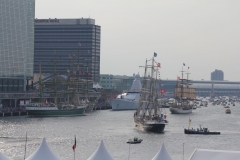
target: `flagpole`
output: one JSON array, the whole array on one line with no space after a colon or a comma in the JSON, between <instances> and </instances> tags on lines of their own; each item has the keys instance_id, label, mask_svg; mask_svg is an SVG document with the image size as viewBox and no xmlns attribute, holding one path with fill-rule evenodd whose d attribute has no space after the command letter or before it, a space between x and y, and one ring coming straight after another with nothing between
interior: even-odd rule
<instances>
[{"instance_id":1,"label":"flagpole","mask_svg":"<svg viewBox=\"0 0 240 160\"><path fill-rule=\"evenodd\" d=\"M74 146L75 144L74 153L74 160L75 160L75 155L76 143L76 134L75 136L75 141Z\"/></svg>"},{"instance_id":2,"label":"flagpole","mask_svg":"<svg viewBox=\"0 0 240 160\"><path fill-rule=\"evenodd\" d=\"M131 144L129 142L129 151L128 160L130 159L130 146Z\"/></svg>"},{"instance_id":3,"label":"flagpole","mask_svg":"<svg viewBox=\"0 0 240 160\"><path fill-rule=\"evenodd\" d=\"M74 151L74 160L75 160L75 149Z\"/></svg>"},{"instance_id":4,"label":"flagpole","mask_svg":"<svg viewBox=\"0 0 240 160\"><path fill-rule=\"evenodd\" d=\"M24 159L25 160L26 156L26 151L27 139L27 131L26 133L26 137L25 146Z\"/></svg>"},{"instance_id":5,"label":"flagpole","mask_svg":"<svg viewBox=\"0 0 240 160\"><path fill-rule=\"evenodd\" d=\"M184 142L183 144L183 160L184 160Z\"/></svg>"}]
</instances>

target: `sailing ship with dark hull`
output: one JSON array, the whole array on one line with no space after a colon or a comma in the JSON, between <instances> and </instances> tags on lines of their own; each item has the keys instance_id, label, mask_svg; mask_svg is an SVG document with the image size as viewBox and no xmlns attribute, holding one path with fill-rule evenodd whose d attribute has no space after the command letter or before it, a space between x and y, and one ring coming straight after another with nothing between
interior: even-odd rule
<instances>
[{"instance_id":1,"label":"sailing ship with dark hull","mask_svg":"<svg viewBox=\"0 0 240 160\"><path fill-rule=\"evenodd\" d=\"M154 59L154 58L158 54L154 53L154 57L152 59L148 60L146 60L144 76L142 88L140 92L140 96L139 105L134 115L135 126L140 128L146 131L157 132L163 132L167 121L166 119L166 115L163 115L157 99L158 99L158 94L160 90L160 86L158 82L159 82L157 78L158 78L160 63L157 63ZM149 70L151 75L147 75L147 74ZM147 63L151 63L150 65Z\"/></svg>"},{"instance_id":2,"label":"sailing ship with dark hull","mask_svg":"<svg viewBox=\"0 0 240 160\"><path fill-rule=\"evenodd\" d=\"M185 114L192 113L192 109L194 105L194 101L196 98L196 93L195 88L190 88L191 83L190 85L188 78L188 71L187 72L187 79L183 79L183 68L182 71L182 78L178 80L174 91L174 96L175 102L173 103L171 103L171 105L169 108L171 113L174 114Z\"/></svg>"}]
</instances>

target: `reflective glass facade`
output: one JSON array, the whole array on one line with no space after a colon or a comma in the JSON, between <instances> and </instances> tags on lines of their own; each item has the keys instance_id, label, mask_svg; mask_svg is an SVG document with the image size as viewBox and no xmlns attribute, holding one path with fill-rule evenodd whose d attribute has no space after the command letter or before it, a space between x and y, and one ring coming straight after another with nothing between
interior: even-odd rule
<instances>
[{"instance_id":1,"label":"reflective glass facade","mask_svg":"<svg viewBox=\"0 0 240 160\"><path fill-rule=\"evenodd\" d=\"M79 76L79 78L87 79L91 79L96 82L100 81L99 80L100 74L100 43L101 27L95 24L95 20L90 18L86 19L35 19L35 31L34 64L34 73L39 73L39 63L41 63L41 73L52 73L53 75L55 68L57 73L57 74Z\"/></svg>"},{"instance_id":2,"label":"reflective glass facade","mask_svg":"<svg viewBox=\"0 0 240 160\"><path fill-rule=\"evenodd\" d=\"M30 79L33 75L34 38L34 28L35 6L35 0L0 0L0 65L1 63L0 72L0 91L6 86L8 87L4 89L4 91L17 90L15 91L22 90L26 90L23 88L16 89L17 84L21 84L23 87L22 82L26 83L26 79ZM10 79L8 83L5 83L6 79ZM13 88L8 90L7 88Z\"/></svg>"},{"instance_id":3,"label":"reflective glass facade","mask_svg":"<svg viewBox=\"0 0 240 160\"><path fill-rule=\"evenodd\" d=\"M33 65L34 35L34 23L33 23L35 11L34 10L35 7L34 0L1 0L0 11L0 62L1 66L0 71L0 77L21 76L26 76L31 77L33 74Z\"/></svg>"}]
</instances>

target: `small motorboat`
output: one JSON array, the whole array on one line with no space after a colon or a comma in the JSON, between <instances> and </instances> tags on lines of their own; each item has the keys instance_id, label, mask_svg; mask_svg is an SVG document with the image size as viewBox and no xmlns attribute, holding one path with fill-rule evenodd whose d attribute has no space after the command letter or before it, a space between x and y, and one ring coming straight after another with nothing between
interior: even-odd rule
<instances>
[{"instance_id":1,"label":"small motorboat","mask_svg":"<svg viewBox=\"0 0 240 160\"><path fill-rule=\"evenodd\" d=\"M230 108L226 109L225 113L227 114L231 114L231 110L229 109Z\"/></svg>"},{"instance_id":2,"label":"small motorboat","mask_svg":"<svg viewBox=\"0 0 240 160\"><path fill-rule=\"evenodd\" d=\"M138 137L134 137L134 139L130 139L126 142L130 144L135 144L140 143L144 140L140 139L136 138Z\"/></svg>"},{"instance_id":3,"label":"small motorboat","mask_svg":"<svg viewBox=\"0 0 240 160\"><path fill-rule=\"evenodd\" d=\"M212 135L217 135L221 133L219 132L211 132L207 129L209 128L202 128L200 125L200 128L195 129L191 128L193 129L184 129L184 133L187 134L197 134Z\"/></svg>"},{"instance_id":4,"label":"small motorboat","mask_svg":"<svg viewBox=\"0 0 240 160\"><path fill-rule=\"evenodd\" d=\"M195 105L191 108L193 109L197 109L197 106Z\"/></svg>"}]
</instances>

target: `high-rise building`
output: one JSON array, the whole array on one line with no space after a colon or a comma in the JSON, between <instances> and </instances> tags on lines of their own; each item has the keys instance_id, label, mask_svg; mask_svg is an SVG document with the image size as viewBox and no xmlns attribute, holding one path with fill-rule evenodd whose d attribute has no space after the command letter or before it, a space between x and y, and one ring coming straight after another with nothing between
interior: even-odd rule
<instances>
[{"instance_id":1,"label":"high-rise building","mask_svg":"<svg viewBox=\"0 0 240 160\"><path fill-rule=\"evenodd\" d=\"M0 91L8 92L9 91L25 91L28 81L33 75L33 67L34 45L34 28L35 6L35 0L1 0L0 3L0 66Z\"/></svg>"},{"instance_id":2,"label":"high-rise building","mask_svg":"<svg viewBox=\"0 0 240 160\"><path fill-rule=\"evenodd\" d=\"M57 75L72 75L79 78L92 80L98 82L100 78L100 43L101 27L95 24L95 20L90 18L72 19L35 19L35 42L34 55L34 73L40 73L39 66L41 62L41 73L48 73L52 74L56 71Z\"/></svg>"},{"instance_id":3,"label":"high-rise building","mask_svg":"<svg viewBox=\"0 0 240 160\"><path fill-rule=\"evenodd\" d=\"M211 80L215 80L222 81L224 80L224 74L222 70L220 70L214 69L216 70L212 72L211 75Z\"/></svg>"}]
</instances>

